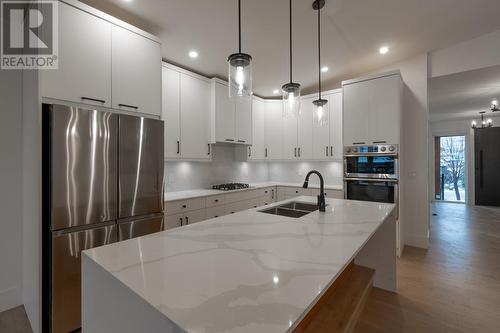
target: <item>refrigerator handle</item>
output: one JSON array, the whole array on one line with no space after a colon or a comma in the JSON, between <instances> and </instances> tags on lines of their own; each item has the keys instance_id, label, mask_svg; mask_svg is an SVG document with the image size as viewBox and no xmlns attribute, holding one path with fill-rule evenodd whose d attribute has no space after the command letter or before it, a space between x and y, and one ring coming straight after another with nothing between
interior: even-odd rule
<instances>
[{"instance_id":1,"label":"refrigerator handle","mask_svg":"<svg viewBox=\"0 0 500 333\"><path fill-rule=\"evenodd\" d=\"M480 188L483 188L483 150L480 150L479 155L479 182Z\"/></svg>"}]
</instances>

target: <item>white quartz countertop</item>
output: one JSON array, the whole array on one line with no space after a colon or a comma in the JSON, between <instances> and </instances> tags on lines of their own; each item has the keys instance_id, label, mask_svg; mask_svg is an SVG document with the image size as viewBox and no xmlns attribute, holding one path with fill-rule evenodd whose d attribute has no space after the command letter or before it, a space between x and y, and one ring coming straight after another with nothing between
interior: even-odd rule
<instances>
[{"instance_id":1,"label":"white quartz countertop","mask_svg":"<svg viewBox=\"0 0 500 333\"><path fill-rule=\"evenodd\" d=\"M351 261L390 214L395 205L389 204L333 199L327 199L327 213L313 212L300 218L289 218L258 212L261 208L253 209L158 233L85 251L86 255L148 303L186 332L287 332L297 324ZM316 197L300 197L273 204L278 205L288 201L316 202Z\"/></svg>"},{"instance_id":2,"label":"white quartz countertop","mask_svg":"<svg viewBox=\"0 0 500 333\"><path fill-rule=\"evenodd\" d=\"M164 199L165 202L172 201L188 199L192 198L201 197L231 193L240 191L244 191L261 188L276 186L302 187L303 183L274 182L264 182L260 183L250 183L250 188L230 191L225 191L209 189L197 189L181 191L169 192L165 192ZM325 189L334 190L341 190L343 189L341 185L324 185ZM309 183L309 188L320 188L319 184Z\"/></svg>"}]
</instances>

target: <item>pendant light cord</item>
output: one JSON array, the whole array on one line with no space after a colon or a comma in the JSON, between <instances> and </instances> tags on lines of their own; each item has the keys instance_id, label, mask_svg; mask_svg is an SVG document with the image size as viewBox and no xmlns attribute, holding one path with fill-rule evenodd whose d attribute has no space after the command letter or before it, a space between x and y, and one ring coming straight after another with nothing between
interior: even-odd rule
<instances>
[{"instance_id":1,"label":"pendant light cord","mask_svg":"<svg viewBox=\"0 0 500 333\"><path fill-rule=\"evenodd\" d=\"M239 53L241 53L241 0L238 0L238 20L239 38Z\"/></svg>"},{"instance_id":2,"label":"pendant light cord","mask_svg":"<svg viewBox=\"0 0 500 333\"><path fill-rule=\"evenodd\" d=\"M292 0L289 0L289 11L290 9L289 18L290 32L289 36L290 48L290 52L289 56L290 60L290 83L294 82L293 81L292 78Z\"/></svg>"},{"instance_id":3,"label":"pendant light cord","mask_svg":"<svg viewBox=\"0 0 500 333\"><path fill-rule=\"evenodd\" d=\"M318 8L317 12L318 10L318 64L319 84L319 98L321 101L321 89L322 91L321 82L321 43L320 24L320 10L321 10L320 6L320 2L319 0L315 0L317 1Z\"/></svg>"}]
</instances>

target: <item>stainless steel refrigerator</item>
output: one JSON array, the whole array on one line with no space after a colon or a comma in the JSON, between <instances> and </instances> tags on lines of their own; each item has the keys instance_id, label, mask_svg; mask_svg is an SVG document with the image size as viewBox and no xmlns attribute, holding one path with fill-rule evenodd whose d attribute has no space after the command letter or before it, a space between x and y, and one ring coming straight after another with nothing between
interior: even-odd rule
<instances>
[{"instance_id":1,"label":"stainless steel refrigerator","mask_svg":"<svg viewBox=\"0 0 500 333\"><path fill-rule=\"evenodd\" d=\"M54 104L43 104L43 136L42 141L43 153L43 199L42 280L43 318L42 323L44 332L71 332L81 327L81 251L162 230L163 224L164 124L159 120Z\"/></svg>"}]
</instances>

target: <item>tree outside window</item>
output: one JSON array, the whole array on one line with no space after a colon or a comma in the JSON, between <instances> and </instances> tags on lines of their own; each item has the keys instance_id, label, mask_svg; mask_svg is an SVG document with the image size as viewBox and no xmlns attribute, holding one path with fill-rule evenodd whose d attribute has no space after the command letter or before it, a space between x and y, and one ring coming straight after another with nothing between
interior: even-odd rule
<instances>
[{"instance_id":1,"label":"tree outside window","mask_svg":"<svg viewBox=\"0 0 500 333\"><path fill-rule=\"evenodd\" d=\"M444 181L445 191L454 191L457 202L463 200L461 193L465 192L465 136L451 136L449 137L440 137L440 148L441 152L440 155L441 171L444 176Z\"/></svg>"}]
</instances>

